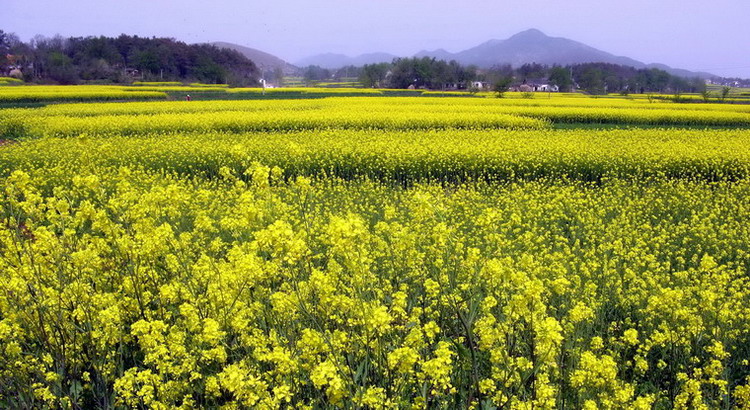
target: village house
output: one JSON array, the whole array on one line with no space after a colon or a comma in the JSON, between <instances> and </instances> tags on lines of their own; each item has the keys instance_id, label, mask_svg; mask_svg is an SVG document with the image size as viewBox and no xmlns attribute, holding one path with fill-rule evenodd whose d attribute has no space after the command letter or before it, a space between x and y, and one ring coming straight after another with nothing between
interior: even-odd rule
<instances>
[{"instance_id":1,"label":"village house","mask_svg":"<svg viewBox=\"0 0 750 410\"><path fill-rule=\"evenodd\" d=\"M541 84L537 86L536 87L535 91L544 92L558 92L560 88L556 85L552 84L553 85L547 84Z\"/></svg>"},{"instance_id":2,"label":"village house","mask_svg":"<svg viewBox=\"0 0 750 410\"><path fill-rule=\"evenodd\" d=\"M470 88L474 88L480 90L485 90L490 88L490 84L484 81L472 81L470 84Z\"/></svg>"},{"instance_id":3,"label":"village house","mask_svg":"<svg viewBox=\"0 0 750 410\"><path fill-rule=\"evenodd\" d=\"M550 83L545 79L527 79L522 82L524 83L511 87L511 91L522 92L559 92L559 86Z\"/></svg>"},{"instance_id":4,"label":"village house","mask_svg":"<svg viewBox=\"0 0 750 410\"><path fill-rule=\"evenodd\" d=\"M529 79L525 80L524 84L528 86L529 90L523 90L521 91L542 92L558 92L560 88L556 85L550 84L546 79L542 78L538 78L536 79Z\"/></svg>"},{"instance_id":5,"label":"village house","mask_svg":"<svg viewBox=\"0 0 750 410\"><path fill-rule=\"evenodd\" d=\"M7 71L1 74L7 73L8 76L19 79L23 78L23 74L21 70L22 68L20 60L20 56L15 55L11 54L6 54L5 58L8 63Z\"/></svg>"}]
</instances>

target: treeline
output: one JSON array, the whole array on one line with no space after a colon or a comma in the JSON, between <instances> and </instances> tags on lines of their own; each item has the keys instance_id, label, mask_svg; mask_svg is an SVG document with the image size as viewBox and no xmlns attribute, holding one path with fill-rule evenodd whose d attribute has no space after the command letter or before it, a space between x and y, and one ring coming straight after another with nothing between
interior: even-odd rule
<instances>
[{"instance_id":1,"label":"treeline","mask_svg":"<svg viewBox=\"0 0 750 410\"><path fill-rule=\"evenodd\" d=\"M725 77L721 78L712 78L712 84L722 86L726 86L742 88L750 88L750 78L730 77Z\"/></svg>"},{"instance_id":2,"label":"treeline","mask_svg":"<svg viewBox=\"0 0 750 410\"><path fill-rule=\"evenodd\" d=\"M391 64L364 65L360 79L365 85L372 85L390 88L422 88L435 89L458 88L469 88L471 82L479 78L481 72L474 66L463 66L455 61L448 62L426 57L421 58L403 58L394 60Z\"/></svg>"},{"instance_id":3,"label":"treeline","mask_svg":"<svg viewBox=\"0 0 750 410\"><path fill-rule=\"evenodd\" d=\"M700 93L706 90L705 80L697 77L689 78L672 75L665 71L655 68L636 69L632 67L605 63L590 63L571 66L572 77L579 87L593 94L601 94L607 92L632 93L646 93L650 92L671 93Z\"/></svg>"},{"instance_id":4,"label":"treeline","mask_svg":"<svg viewBox=\"0 0 750 410\"><path fill-rule=\"evenodd\" d=\"M206 44L191 45L169 38L147 38L122 34L118 38L103 37L81 37L65 38L58 36L50 38L36 36L28 43L21 42L17 36L0 31L0 71L9 75L20 76L27 82L68 84L91 83L129 83L135 80L148 81L194 81L206 83L227 83L233 85L256 85L260 74L255 64L237 51L219 48Z\"/></svg>"},{"instance_id":5,"label":"treeline","mask_svg":"<svg viewBox=\"0 0 750 410\"><path fill-rule=\"evenodd\" d=\"M621 65L602 63L588 63L569 66L551 66L532 63L513 68L509 65L497 66L487 69L480 69L475 66L464 66L454 61L448 62L427 57L417 58L397 58L393 62L366 65L358 69L360 81L367 87L390 88L465 89L480 88L493 90L498 83L505 87L524 90L524 84L533 90L533 86L549 85L554 86L561 91L583 90L592 94L617 93L699 93L705 90L705 80L696 77L689 79L673 75L657 68L639 69Z\"/></svg>"},{"instance_id":6,"label":"treeline","mask_svg":"<svg viewBox=\"0 0 750 410\"><path fill-rule=\"evenodd\" d=\"M316 83L333 81L336 82L359 78L361 75L363 67L350 65L335 69L324 68L317 65L311 65L300 69L300 73L304 82L308 85L315 85Z\"/></svg>"}]
</instances>

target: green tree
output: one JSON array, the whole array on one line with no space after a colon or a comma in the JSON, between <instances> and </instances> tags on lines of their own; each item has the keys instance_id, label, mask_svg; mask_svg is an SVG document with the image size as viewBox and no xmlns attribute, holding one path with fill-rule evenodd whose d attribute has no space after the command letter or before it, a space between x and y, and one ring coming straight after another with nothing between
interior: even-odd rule
<instances>
[{"instance_id":1,"label":"green tree","mask_svg":"<svg viewBox=\"0 0 750 410\"><path fill-rule=\"evenodd\" d=\"M4 71L7 63L6 56L10 49L10 45L8 42L8 35L2 30L0 30L0 70Z\"/></svg>"},{"instance_id":2,"label":"green tree","mask_svg":"<svg viewBox=\"0 0 750 410\"><path fill-rule=\"evenodd\" d=\"M435 75L437 70L435 58L423 57L424 58L414 60L417 82L416 86L418 87L433 88L433 84L436 80Z\"/></svg>"},{"instance_id":3,"label":"green tree","mask_svg":"<svg viewBox=\"0 0 750 410\"><path fill-rule=\"evenodd\" d=\"M389 86L395 88L407 88L411 85L418 86L420 80L416 68L416 59L412 58L402 58L394 60L392 70L391 68L392 73L389 79Z\"/></svg>"},{"instance_id":4,"label":"green tree","mask_svg":"<svg viewBox=\"0 0 750 410\"><path fill-rule=\"evenodd\" d=\"M433 89L434 88L444 90L446 83L450 83L455 81L448 63L442 60L438 60L440 61L435 61L432 65L432 73L430 82Z\"/></svg>"},{"instance_id":5,"label":"green tree","mask_svg":"<svg viewBox=\"0 0 750 410\"><path fill-rule=\"evenodd\" d=\"M652 68L644 71L645 79L645 85L647 90L653 91L661 93L666 89L670 82L671 77L670 74L665 71L654 68Z\"/></svg>"},{"instance_id":6,"label":"green tree","mask_svg":"<svg viewBox=\"0 0 750 410\"><path fill-rule=\"evenodd\" d=\"M547 67L537 63L526 63L517 69L518 74L519 74L521 79L535 79L544 78L546 75L546 71Z\"/></svg>"},{"instance_id":7,"label":"green tree","mask_svg":"<svg viewBox=\"0 0 750 410\"><path fill-rule=\"evenodd\" d=\"M77 74L75 68L72 63L72 60L64 53L58 51L54 51L49 54L47 62L47 73L48 77L62 84L75 84L77 81Z\"/></svg>"},{"instance_id":8,"label":"green tree","mask_svg":"<svg viewBox=\"0 0 750 410\"><path fill-rule=\"evenodd\" d=\"M564 67L555 66L550 70L550 74L548 79L551 84L558 86L561 92L565 92L569 91L572 87L573 83L571 75L570 70Z\"/></svg>"},{"instance_id":9,"label":"green tree","mask_svg":"<svg viewBox=\"0 0 750 410\"><path fill-rule=\"evenodd\" d=\"M379 88L383 86L390 67L390 63L381 63L377 64L368 64L363 66L358 80L366 87L372 87Z\"/></svg>"},{"instance_id":10,"label":"green tree","mask_svg":"<svg viewBox=\"0 0 750 410\"><path fill-rule=\"evenodd\" d=\"M724 102L729 95L731 91L731 87L727 86L723 86L721 90L721 101Z\"/></svg>"},{"instance_id":11,"label":"green tree","mask_svg":"<svg viewBox=\"0 0 750 410\"><path fill-rule=\"evenodd\" d=\"M500 78L494 83L493 90L496 94L496 98L500 98L504 97L504 93L508 91L508 89L512 82L513 78L509 76L505 76Z\"/></svg>"},{"instance_id":12,"label":"green tree","mask_svg":"<svg viewBox=\"0 0 750 410\"><path fill-rule=\"evenodd\" d=\"M704 79L698 77L694 77L689 80L689 91L692 92L698 93L702 93L707 90L706 89L706 84Z\"/></svg>"},{"instance_id":13,"label":"green tree","mask_svg":"<svg viewBox=\"0 0 750 410\"><path fill-rule=\"evenodd\" d=\"M582 74L579 80L580 85L583 89L592 94L603 94L606 92L605 87L605 83L602 77L604 75L600 69L594 67L590 67L585 70Z\"/></svg>"},{"instance_id":14,"label":"green tree","mask_svg":"<svg viewBox=\"0 0 750 410\"><path fill-rule=\"evenodd\" d=\"M226 83L225 79L227 78L227 73L225 69L214 61L208 58L202 58L194 68L193 73L200 82L212 84L217 84Z\"/></svg>"},{"instance_id":15,"label":"green tree","mask_svg":"<svg viewBox=\"0 0 750 410\"><path fill-rule=\"evenodd\" d=\"M316 65L311 65L304 69L303 77L305 82L308 86L313 85L318 82L323 81L330 80L331 74L329 70Z\"/></svg>"},{"instance_id":16,"label":"green tree","mask_svg":"<svg viewBox=\"0 0 750 410\"><path fill-rule=\"evenodd\" d=\"M158 73L161 66L159 59L157 55L154 50L138 50L133 56L134 66L143 72Z\"/></svg>"}]
</instances>

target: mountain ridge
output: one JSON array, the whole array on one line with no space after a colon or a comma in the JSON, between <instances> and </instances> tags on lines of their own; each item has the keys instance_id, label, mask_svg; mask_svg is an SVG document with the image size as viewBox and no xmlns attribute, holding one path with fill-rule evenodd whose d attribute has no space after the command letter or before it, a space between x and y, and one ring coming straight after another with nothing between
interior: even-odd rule
<instances>
[{"instance_id":1,"label":"mountain ridge","mask_svg":"<svg viewBox=\"0 0 750 410\"><path fill-rule=\"evenodd\" d=\"M362 54L352 57L343 54L331 53L322 53L299 60L294 64L300 67L313 66L317 66L328 69L335 69L347 66L361 66L367 64L371 64L385 62L390 62L395 58L399 57L389 53L377 52Z\"/></svg>"},{"instance_id":2,"label":"mountain ridge","mask_svg":"<svg viewBox=\"0 0 750 410\"><path fill-rule=\"evenodd\" d=\"M568 65L598 62L616 64L638 68L658 68L677 76L709 78L716 77L713 73L695 72L656 63L647 64L629 57L615 55L580 42L562 37L551 37L534 27L515 34L505 40L491 39L473 47L454 53L441 48L431 51L423 50L413 55L415 57L432 57L442 60L454 60L465 65L473 64L483 68L508 64L515 67L528 63L534 63L550 65ZM298 66L318 65L324 68L333 69L349 65L360 65L391 61L398 56L387 53L370 53L352 57L341 54L335 54L335 59L331 58L332 52L308 57L296 62ZM361 58L368 55L369 59Z\"/></svg>"},{"instance_id":3,"label":"mountain ridge","mask_svg":"<svg viewBox=\"0 0 750 410\"><path fill-rule=\"evenodd\" d=\"M212 45L221 48L226 48L237 51L254 62L263 72L268 70L272 71L280 67L285 75L291 75L297 72L298 68L282 59L274 55L257 49L228 42L213 42Z\"/></svg>"}]
</instances>

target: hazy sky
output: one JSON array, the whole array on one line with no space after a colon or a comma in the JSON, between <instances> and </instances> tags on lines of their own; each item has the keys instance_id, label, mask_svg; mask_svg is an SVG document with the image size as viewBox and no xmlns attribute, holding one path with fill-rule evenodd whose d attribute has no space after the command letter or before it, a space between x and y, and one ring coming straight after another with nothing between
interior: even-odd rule
<instances>
[{"instance_id":1,"label":"hazy sky","mask_svg":"<svg viewBox=\"0 0 750 410\"><path fill-rule=\"evenodd\" d=\"M718 75L750 77L750 0L566 0L471 0L465 1L423 0L400 1L394 0L266 0L262 2L250 0L46 0L0 0L0 29L18 34L25 42L37 34L72 36L135 34L143 36L172 37L187 42L227 41L259 49L274 54L291 62L317 53L332 52L353 55L370 52L387 52L407 57L423 49L444 48L454 53L491 39L504 39L524 29L537 28L551 36L570 38L614 54L626 56L648 63L658 62L679 68L708 71Z\"/></svg>"}]
</instances>

